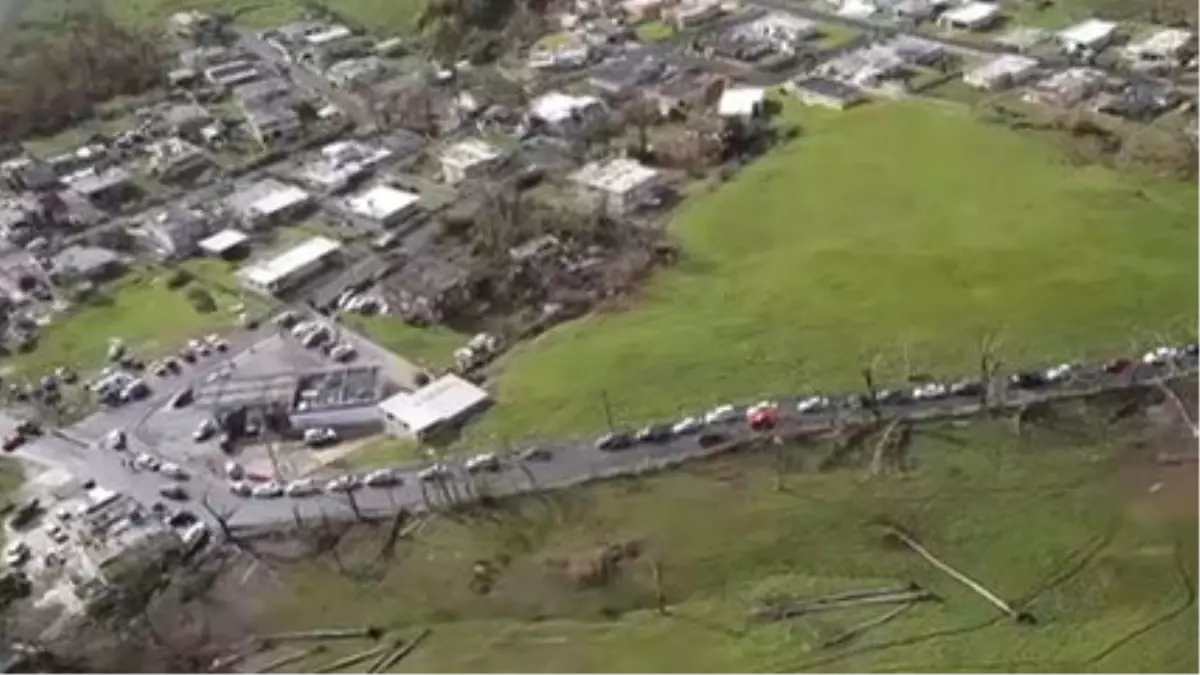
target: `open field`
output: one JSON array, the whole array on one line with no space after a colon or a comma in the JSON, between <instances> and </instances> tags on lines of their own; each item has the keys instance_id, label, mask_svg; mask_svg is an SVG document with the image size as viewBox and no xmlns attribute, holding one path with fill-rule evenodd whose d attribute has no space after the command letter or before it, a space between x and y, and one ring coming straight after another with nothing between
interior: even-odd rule
<instances>
[{"instance_id":1,"label":"open field","mask_svg":"<svg viewBox=\"0 0 1200 675\"><path fill-rule=\"evenodd\" d=\"M595 314L517 348L498 364L497 408L472 432L475 438L512 438L603 428L605 391L619 423L671 415L726 399L816 388L861 387L860 369L878 356L878 377L885 381L909 370L946 375L977 370L978 344L987 333L998 335L1007 364L1033 364L1114 354L1163 334L1194 335L1196 311L1197 186L1145 180L1095 167L1071 167L1053 146L1039 139L981 123L964 110L922 102L873 104L843 113L784 108L804 128L800 138L751 166L713 193L689 200L671 224L685 251L678 268L661 273L627 308Z\"/></svg>"},{"instance_id":2,"label":"open field","mask_svg":"<svg viewBox=\"0 0 1200 675\"><path fill-rule=\"evenodd\" d=\"M153 29L164 28L166 19L176 12L193 9L204 12L224 12L234 15L238 24L253 28L267 28L277 26L301 18L303 6L291 0L109 0L109 8L115 18L127 23Z\"/></svg>"},{"instance_id":3,"label":"open field","mask_svg":"<svg viewBox=\"0 0 1200 675\"><path fill-rule=\"evenodd\" d=\"M1164 467L1149 461L1157 450L1195 451L1189 434L1168 424L1161 405L1143 419L1107 426L1097 420L1123 403L1115 400L1104 406L1057 408L1016 437L1007 423L991 422L917 429L907 453L907 472L871 477L860 462L821 472L816 463L831 450L826 442L787 447L783 464L766 451L695 464L667 474L617 481L497 506L483 514L435 520L388 564L373 563L388 525L352 534L338 557L344 576L328 558L287 569L264 617L271 629L376 625L410 639L422 626L434 629L431 638L401 665L404 672L487 671L518 672L743 672L1102 671L1193 672L1196 667L1196 466ZM938 594L942 603L924 603L835 647L820 643L889 610L890 606L823 612L776 624L751 620L747 613L771 594L817 595L848 590L903 586L911 581ZM1019 625L900 545L887 545L874 521L885 516L910 530L930 551L1036 619L1036 625ZM366 647L345 643L293 669L310 669ZM485 595L471 589L473 568L481 561L495 569ZM621 546L630 552L621 561L597 568L600 552ZM656 562L668 614L657 611Z\"/></svg>"},{"instance_id":4,"label":"open field","mask_svg":"<svg viewBox=\"0 0 1200 675\"><path fill-rule=\"evenodd\" d=\"M644 43L653 43L666 41L674 37L676 31L673 25L664 21L655 20L642 23L635 27L635 33L638 40Z\"/></svg>"},{"instance_id":5,"label":"open field","mask_svg":"<svg viewBox=\"0 0 1200 675\"><path fill-rule=\"evenodd\" d=\"M423 0L327 0L327 5L336 12L360 23L368 29L381 35L400 33L410 33L416 29L416 22L424 4Z\"/></svg>"},{"instance_id":6,"label":"open field","mask_svg":"<svg viewBox=\"0 0 1200 675\"><path fill-rule=\"evenodd\" d=\"M85 373L103 366L110 338L121 338L134 353L145 358L174 349L191 337L231 327L237 318L228 308L244 301L212 285L203 285L216 299L217 310L207 314L196 311L186 297L186 289L172 290L166 286L166 276L147 269L130 270L123 278L100 287L98 299L78 306L68 315L57 317L55 322L41 331L36 348L32 352L7 357L3 363L7 370L29 376L44 374L59 366L68 366Z\"/></svg>"}]
</instances>

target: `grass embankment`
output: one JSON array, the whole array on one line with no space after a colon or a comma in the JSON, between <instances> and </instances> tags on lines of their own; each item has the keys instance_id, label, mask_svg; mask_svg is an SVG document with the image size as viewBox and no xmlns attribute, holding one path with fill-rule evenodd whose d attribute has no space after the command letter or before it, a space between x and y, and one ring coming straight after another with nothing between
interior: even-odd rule
<instances>
[{"instance_id":1,"label":"grass embankment","mask_svg":"<svg viewBox=\"0 0 1200 675\"><path fill-rule=\"evenodd\" d=\"M820 473L812 469L828 445L787 448L793 464L779 481L771 453L729 457L653 477L608 483L523 501L480 519L438 519L398 554L381 575L356 572L381 546L382 531L362 532L344 547L338 562L352 571L343 577L329 561L307 564L286 575L287 591L274 594L268 623L281 628L379 625L411 637L421 627L433 627L433 636L400 666L407 672L777 672L1098 671L1195 672L1197 629L1191 602L1196 574L1195 477L1190 475L1191 505L1177 519L1151 518L1130 503L1147 500L1147 483L1132 482L1114 445L1100 441L1095 425L1017 439L999 424L918 432L910 449L913 468L903 476L869 478L862 467ZM889 606L825 612L778 624L749 621L747 612L772 593L807 595L902 585L912 581L939 594L945 602L922 604L840 646L822 647L821 642L888 610ZM1037 625L1019 625L906 549L886 545L873 518L898 520L937 555L1038 619ZM586 569L603 547L635 542L640 553L609 568L606 582L583 588L568 570ZM476 562L489 561L500 570L486 596L469 589ZM1185 467L1155 493L1187 498L1189 467ZM669 615L658 614L653 569L658 561ZM328 653L295 669L311 668L338 657ZM339 644L335 650L349 654L363 647Z\"/></svg>"},{"instance_id":2,"label":"grass embankment","mask_svg":"<svg viewBox=\"0 0 1200 675\"><path fill-rule=\"evenodd\" d=\"M913 372L968 373L977 368L977 344L986 333L998 334L1007 364L1033 364L1111 354L1163 333L1192 334L1196 321L1197 188L1194 184L1151 182L1095 167L1071 167L1049 143L975 120L968 112L921 102L874 104L838 114L787 106L785 112L803 125L803 136L753 165L718 191L691 200L671 225L685 249L681 265L656 277L627 312L600 313L558 329L514 351L499 364L498 405L474 432L477 438L519 437L603 428L603 393L622 423L669 415L729 398L861 385L859 369L879 353L881 380L900 375L907 359Z\"/></svg>"},{"instance_id":3,"label":"grass embankment","mask_svg":"<svg viewBox=\"0 0 1200 675\"><path fill-rule=\"evenodd\" d=\"M446 368L454 364L453 352L466 344L470 338L442 326L414 327L392 316L365 316L354 314L346 314L343 319L346 325L361 332L378 344L423 368L434 370Z\"/></svg>"}]
</instances>

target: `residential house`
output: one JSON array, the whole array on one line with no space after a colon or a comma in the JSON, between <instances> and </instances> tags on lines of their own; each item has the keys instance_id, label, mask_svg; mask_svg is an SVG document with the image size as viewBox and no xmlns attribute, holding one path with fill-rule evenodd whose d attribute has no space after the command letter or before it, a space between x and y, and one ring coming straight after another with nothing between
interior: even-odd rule
<instances>
[{"instance_id":1,"label":"residential house","mask_svg":"<svg viewBox=\"0 0 1200 675\"><path fill-rule=\"evenodd\" d=\"M64 178L71 190L87 199L92 204L100 208L114 209L137 196L140 192L133 180L132 173L120 166L110 166L106 168L93 167Z\"/></svg>"},{"instance_id":2,"label":"residential house","mask_svg":"<svg viewBox=\"0 0 1200 675\"><path fill-rule=\"evenodd\" d=\"M387 433L403 438L425 439L439 430L459 425L471 416L490 406L491 398L486 391L453 374L447 374L413 392L401 392L379 403L378 407Z\"/></svg>"},{"instance_id":3,"label":"residential house","mask_svg":"<svg viewBox=\"0 0 1200 675\"><path fill-rule=\"evenodd\" d=\"M252 263L238 271L237 275L246 288L268 295L276 295L292 290L339 260L341 256L341 244L325 237L314 237L292 247L270 258Z\"/></svg>"},{"instance_id":4,"label":"residential house","mask_svg":"<svg viewBox=\"0 0 1200 675\"><path fill-rule=\"evenodd\" d=\"M950 29L964 31L975 31L987 29L995 25L1002 18L999 6L991 2L973 1L945 11L937 19L938 25Z\"/></svg>"},{"instance_id":5,"label":"residential house","mask_svg":"<svg viewBox=\"0 0 1200 675\"><path fill-rule=\"evenodd\" d=\"M72 245L59 252L52 260L52 274L65 280L97 282L117 277L124 267L120 256L110 249L94 246Z\"/></svg>"},{"instance_id":6,"label":"residential house","mask_svg":"<svg viewBox=\"0 0 1200 675\"><path fill-rule=\"evenodd\" d=\"M183 207L168 207L149 215L142 227L149 244L160 257L177 259L191 257L199 252L199 243L209 235L211 226L208 216L203 212L196 209Z\"/></svg>"},{"instance_id":7,"label":"residential house","mask_svg":"<svg viewBox=\"0 0 1200 675\"><path fill-rule=\"evenodd\" d=\"M667 71L667 64L661 57L651 52L637 51L609 60L593 69L588 79L589 85L600 92L613 98L623 98L660 79Z\"/></svg>"},{"instance_id":8,"label":"residential house","mask_svg":"<svg viewBox=\"0 0 1200 675\"><path fill-rule=\"evenodd\" d=\"M794 53L802 42L817 37L820 33L819 27L814 21L784 12L771 12L766 15L737 26L732 29L734 34L743 38L764 41L776 52L788 54Z\"/></svg>"},{"instance_id":9,"label":"residential house","mask_svg":"<svg viewBox=\"0 0 1200 675\"><path fill-rule=\"evenodd\" d=\"M374 84L384 79L389 74L389 70L383 60L376 56L368 56L362 58L350 59L333 63L325 72L326 77L335 87L346 89Z\"/></svg>"},{"instance_id":10,"label":"residential house","mask_svg":"<svg viewBox=\"0 0 1200 675\"><path fill-rule=\"evenodd\" d=\"M1116 39L1118 31L1118 23L1096 19L1089 19L1058 32L1056 36L1059 43L1066 53L1080 55L1095 54L1107 47Z\"/></svg>"},{"instance_id":11,"label":"residential house","mask_svg":"<svg viewBox=\"0 0 1200 675\"><path fill-rule=\"evenodd\" d=\"M161 114L161 121L169 134L192 139L199 138L200 130L213 121L212 116L205 107L195 103L181 103L172 105Z\"/></svg>"},{"instance_id":12,"label":"residential house","mask_svg":"<svg viewBox=\"0 0 1200 675\"><path fill-rule=\"evenodd\" d=\"M695 27L721 16L724 12L721 0L680 0L680 2L671 9L669 13L679 29L687 29Z\"/></svg>"},{"instance_id":13,"label":"residential house","mask_svg":"<svg viewBox=\"0 0 1200 675\"><path fill-rule=\"evenodd\" d=\"M795 97L805 104L841 110L854 106L866 100L866 96L860 89L838 81L819 77L801 77L788 83L786 87Z\"/></svg>"},{"instance_id":14,"label":"residential house","mask_svg":"<svg viewBox=\"0 0 1200 675\"><path fill-rule=\"evenodd\" d=\"M297 112L289 107L278 105L251 108L246 111L246 123L253 138L265 147L270 147L291 142L299 138L303 130L302 122Z\"/></svg>"},{"instance_id":15,"label":"residential house","mask_svg":"<svg viewBox=\"0 0 1200 675\"><path fill-rule=\"evenodd\" d=\"M238 229L227 228L200 241L197 248L208 256L229 260L240 259L249 251L249 237Z\"/></svg>"},{"instance_id":16,"label":"residential house","mask_svg":"<svg viewBox=\"0 0 1200 675\"><path fill-rule=\"evenodd\" d=\"M149 168L152 175L164 182L172 182L190 179L211 166L208 156L197 146L178 137L168 137L147 145L145 149L149 158Z\"/></svg>"},{"instance_id":17,"label":"residential house","mask_svg":"<svg viewBox=\"0 0 1200 675\"><path fill-rule=\"evenodd\" d=\"M1134 65L1138 67L1155 67L1178 68L1185 64L1196 55L1197 47L1196 34L1189 30L1177 28L1166 28L1157 31L1145 38L1126 45L1122 51L1123 56Z\"/></svg>"},{"instance_id":18,"label":"residential house","mask_svg":"<svg viewBox=\"0 0 1200 675\"><path fill-rule=\"evenodd\" d=\"M625 215L647 206L654 206L660 203L664 187L663 179L659 171L630 158L613 158L587 164L570 176L570 180L577 186L582 201L591 208L598 208L613 216Z\"/></svg>"},{"instance_id":19,"label":"residential house","mask_svg":"<svg viewBox=\"0 0 1200 675\"><path fill-rule=\"evenodd\" d=\"M283 183L274 179L268 178L242 187L225 199L225 206L233 217L246 227L253 230L269 225L298 219L313 207L314 201L311 195L301 188Z\"/></svg>"},{"instance_id":20,"label":"residential house","mask_svg":"<svg viewBox=\"0 0 1200 675\"><path fill-rule=\"evenodd\" d=\"M505 161L506 156L500 149L480 139L472 139L461 141L444 150L439 157L443 180L448 183L454 184L488 174Z\"/></svg>"},{"instance_id":21,"label":"residential house","mask_svg":"<svg viewBox=\"0 0 1200 675\"><path fill-rule=\"evenodd\" d=\"M649 98L657 103L660 112L664 117L683 116L690 112L709 108L717 103L727 84L726 77L700 68L693 68L673 73L663 82L646 93Z\"/></svg>"},{"instance_id":22,"label":"residential house","mask_svg":"<svg viewBox=\"0 0 1200 675\"><path fill-rule=\"evenodd\" d=\"M1039 62L1032 58L1014 54L1006 54L995 58L980 66L966 72L963 76L964 83L974 88L992 91L1005 89L1020 85L1030 80L1037 74L1039 67Z\"/></svg>"},{"instance_id":23,"label":"residential house","mask_svg":"<svg viewBox=\"0 0 1200 675\"><path fill-rule=\"evenodd\" d=\"M1184 96L1171 83L1151 80L1141 80L1128 84L1121 92L1099 94L1093 108L1099 112L1137 121L1149 121L1177 106L1184 100Z\"/></svg>"},{"instance_id":24,"label":"residential house","mask_svg":"<svg viewBox=\"0 0 1200 675\"><path fill-rule=\"evenodd\" d=\"M379 183L340 201L340 208L358 224L373 229L394 229L407 222L412 223L416 222L416 216L421 212L420 195Z\"/></svg>"},{"instance_id":25,"label":"residential house","mask_svg":"<svg viewBox=\"0 0 1200 675\"><path fill-rule=\"evenodd\" d=\"M764 114L766 102L766 92L764 88L739 86L727 88L723 91L717 105L717 114L723 118L746 121L758 118Z\"/></svg>"},{"instance_id":26,"label":"residential house","mask_svg":"<svg viewBox=\"0 0 1200 675\"><path fill-rule=\"evenodd\" d=\"M607 110L602 101L594 96L579 96L553 91L542 95L532 101L529 108L529 117L533 123L541 125L549 132L565 136L571 136L581 133L602 119L607 115Z\"/></svg>"},{"instance_id":27,"label":"residential house","mask_svg":"<svg viewBox=\"0 0 1200 675\"><path fill-rule=\"evenodd\" d=\"M620 6L626 20L633 24L659 19L674 0L623 0Z\"/></svg>"},{"instance_id":28,"label":"residential house","mask_svg":"<svg viewBox=\"0 0 1200 675\"><path fill-rule=\"evenodd\" d=\"M1104 85L1106 78L1104 72L1095 69L1075 67L1055 73L1037 83L1026 92L1025 99L1028 101L1061 108L1067 108L1078 104L1100 92Z\"/></svg>"},{"instance_id":29,"label":"residential house","mask_svg":"<svg viewBox=\"0 0 1200 675\"><path fill-rule=\"evenodd\" d=\"M293 92L293 86L289 81L279 77L270 77L245 83L234 87L232 91L232 98L245 110L263 107L289 98Z\"/></svg>"}]
</instances>

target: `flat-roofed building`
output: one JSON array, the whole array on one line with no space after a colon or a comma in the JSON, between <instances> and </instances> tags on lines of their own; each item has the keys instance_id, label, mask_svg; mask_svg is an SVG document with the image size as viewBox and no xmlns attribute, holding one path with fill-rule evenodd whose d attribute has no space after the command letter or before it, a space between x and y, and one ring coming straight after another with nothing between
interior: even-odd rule
<instances>
[{"instance_id":1,"label":"flat-roofed building","mask_svg":"<svg viewBox=\"0 0 1200 675\"><path fill-rule=\"evenodd\" d=\"M253 229L293 219L311 208L313 204L312 196L301 188L268 178L246 186L226 198L225 205L235 218L247 227Z\"/></svg>"},{"instance_id":2,"label":"flat-roofed building","mask_svg":"<svg viewBox=\"0 0 1200 675\"><path fill-rule=\"evenodd\" d=\"M316 273L324 269L340 255L341 244L331 239L323 237L313 237L270 258L252 263L238 271L238 277L247 288L264 294L273 295L292 289Z\"/></svg>"},{"instance_id":3,"label":"flat-roofed building","mask_svg":"<svg viewBox=\"0 0 1200 675\"><path fill-rule=\"evenodd\" d=\"M472 139L461 141L444 150L439 158L443 177L446 183L456 184L468 179L476 178L488 174L504 161L505 155L500 149L480 139Z\"/></svg>"},{"instance_id":4,"label":"flat-roofed building","mask_svg":"<svg viewBox=\"0 0 1200 675\"><path fill-rule=\"evenodd\" d=\"M1063 49L1069 53L1092 52L1097 52L1105 48L1114 41L1117 35L1118 23L1096 19L1089 19L1058 32L1056 36Z\"/></svg>"},{"instance_id":5,"label":"flat-roofed building","mask_svg":"<svg viewBox=\"0 0 1200 675\"><path fill-rule=\"evenodd\" d=\"M865 94L859 89L851 85L834 80L817 77L807 77L796 79L785 86L793 95L806 105L814 105L838 110L842 110L858 104L866 100Z\"/></svg>"},{"instance_id":6,"label":"flat-roofed building","mask_svg":"<svg viewBox=\"0 0 1200 675\"><path fill-rule=\"evenodd\" d=\"M586 165L571 175L571 181L577 185L582 199L590 205L597 206L612 215L623 215L657 202L663 186L660 172L633 159L627 158L615 158Z\"/></svg>"},{"instance_id":7,"label":"flat-roofed building","mask_svg":"<svg viewBox=\"0 0 1200 675\"><path fill-rule=\"evenodd\" d=\"M402 392L380 402L378 408L383 417L385 429L396 436L410 438L423 438L440 429L459 424L488 406L492 402L488 392L453 374L448 374L413 392Z\"/></svg>"},{"instance_id":8,"label":"flat-roofed building","mask_svg":"<svg viewBox=\"0 0 1200 675\"><path fill-rule=\"evenodd\" d=\"M606 109L602 101L595 96L579 96L553 91L542 95L532 101L529 110L529 116L536 123L542 124L551 132L565 136L576 135L604 117Z\"/></svg>"},{"instance_id":9,"label":"flat-roofed building","mask_svg":"<svg viewBox=\"0 0 1200 675\"><path fill-rule=\"evenodd\" d=\"M415 217L420 211L420 196L416 194L385 185L379 184L345 198L341 203L342 207L358 221L379 228L392 228Z\"/></svg>"},{"instance_id":10,"label":"flat-roofed building","mask_svg":"<svg viewBox=\"0 0 1200 675\"><path fill-rule=\"evenodd\" d=\"M983 65L968 71L963 76L963 82L974 88L988 90L1001 90L1022 84L1033 78L1038 71L1039 63L1033 58L1012 54L1007 54L995 58Z\"/></svg>"},{"instance_id":11,"label":"flat-roofed building","mask_svg":"<svg viewBox=\"0 0 1200 675\"><path fill-rule=\"evenodd\" d=\"M1173 67L1179 66L1195 56L1197 46L1195 33L1189 30L1177 28L1166 28L1157 31L1143 39L1129 43L1122 51L1125 58L1138 64L1162 64Z\"/></svg>"},{"instance_id":12,"label":"flat-roofed building","mask_svg":"<svg viewBox=\"0 0 1200 675\"><path fill-rule=\"evenodd\" d=\"M948 10L939 16L937 20L942 27L958 30L982 30L996 24L1001 16L999 5L989 2L969 2L958 7Z\"/></svg>"},{"instance_id":13,"label":"flat-roofed building","mask_svg":"<svg viewBox=\"0 0 1200 675\"><path fill-rule=\"evenodd\" d=\"M199 250L210 256L226 259L234 259L249 248L249 237L238 229L227 228L202 240L198 244Z\"/></svg>"}]
</instances>

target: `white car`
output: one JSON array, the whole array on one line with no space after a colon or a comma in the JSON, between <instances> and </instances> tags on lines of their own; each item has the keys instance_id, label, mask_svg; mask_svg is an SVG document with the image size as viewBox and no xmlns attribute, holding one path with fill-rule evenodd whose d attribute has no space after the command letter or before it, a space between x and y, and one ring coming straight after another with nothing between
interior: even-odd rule
<instances>
[{"instance_id":1,"label":"white car","mask_svg":"<svg viewBox=\"0 0 1200 675\"><path fill-rule=\"evenodd\" d=\"M493 453L483 453L472 457L467 460L464 465L465 469L470 473L487 472L492 472L500 470L500 463L498 457Z\"/></svg>"},{"instance_id":2,"label":"white car","mask_svg":"<svg viewBox=\"0 0 1200 675\"><path fill-rule=\"evenodd\" d=\"M303 442L310 447L315 447L328 445L338 442L338 433L333 428L322 428L318 429L308 429L303 432Z\"/></svg>"},{"instance_id":3,"label":"white car","mask_svg":"<svg viewBox=\"0 0 1200 675\"><path fill-rule=\"evenodd\" d=\"M224 468L226 476L231 480L241 480L245 474L244 468L238 463L230 461L225 464Z\"/></svg>"},{"instance_id":4,"label":"white car","mask_svg":"<svg viewBox=\"0 0 1200 675\"><path fill-rule=\"evenodd\" d=\"M418 479L424 482L431 482L447 478L451 475L449 469L444 465L439 463L422 469L418 474Z\"/></svg>"},{"instance_id":5,"label":"white car","mask_svg":"<svg viewBox=\"0 0 1200 675\"><path fill-rule=\"evenodd\" d=\"M195 442L202 442L214 435L217 430L217 424L210 418L206 418L199 424L193 433L192 437Z\"/></svg>"},{"instance_id":6,"label":"white car","mask_svg":"<svg viewBox=\"0 0 1200 675\"><path fill-rule=\"evenodd\" d=\"M351 345L346 343L342 343L333 348L330 352L330 356L334 361L343 362L350 360L356 355L356 349Z\"/></svg>"},{"instance_id":7,"label":"white car","mask_svg":"<svg viewBox=\"0 0 1200 675\"><path fill-rule=\"evenodd\" d=\"M1147 352L1142 358L1143 363L1149 365L1161 365L1167 362L1168 360L1177 356L1178 350L1174 348L1166 346L1161 346Z\"/></svg>"},{"instance_id":8,"label":"white car","mask_svg":"<svg viewBox=\"0 0 1200 675\"><path fill-rule=\"evenodd\" d=\"M944 397L947 392L947 388L943 385L939 383L929 383L913 389L911 395L914 400L933 400Z\"/></svg>"},{"instance_id":9,"label":"white car","mask_svg":"<svg viewBox=\"0 0 1200 675\"><path fill-rule=\"evenodd\" d=\"M160 460L146 453L140 453L134 457L133 462L134 466L140 469L151 471L157 471L161 466Z\"/></svg>"},{"instance_id":10,"label":"white car","mask_svg":"<svg viewBox=\"0 0 1200 675\"><path fill-rule=\"evenodd\" d=\"M350 492L358 488L360 485L359 479L353 475L342 475L328 482L325 487L325 491L331 493Z\"/></svg>"},{"instance_id":11,"label":"white car","mask_svg":"<svg viewBox=\"0 0 1200 675\"><path fill-rule=\"evenodd\" d=\"M704 422L698 418L692 417L688 417L676 423L671 429L673 435L685 435L697 432L704 427Z\"/></svg>"},{"instance_id":12,"label":"white car","mask_svg":"<svg viewBox=\"0 0 1200 675\"><path fill-rule=\"evenodd\" d=\"M284 494L284 487L278 483L272 481L260 484L252 488L251 495L256 498L267 499L278 498Z\"/></svg>"},{"instance_id":13,"label":"white car","mask_svg":"<svg viewBox=\"0 0 1200 675\"><path fill-rule=\"evenodd\" d=\"M187 527L181 535L185 550L189 551L193 550L203 544L208 537L209 533L208 527L203 522L197 522Z\"/></svg>"},{"instance_id":14,"label":"white car","mask_svg":"<svg viewBox=\"0 0 1200 675\"><path fill-rule=\"evenodd\" d=\"M229 486L231 493L239 496L246 497L251 496L253 488L249 483L239 480L235 480L230 482Z\"/></svg>"},{"instance_id":15,"label":"white car","mask_svg":"<svg viewBox=\"0 0 1200 675\"><path fill-rule=\"evenodd\" d=\"M401 476L399 471L391 469L379 469L369 473L364 477L363 482L366 486L375 487L386 487L396 485L401 482Z\"/></svg>"},{"instance_id":16,"label":"white car","mask_svg":"<svg viewBox=\"0 0 1200 675\"><path fill-rule=\"evenodd\" d=\"M717 407L711 410L706 414L704 419L705 423L709 425L726 423L734 420L737 416L736 411L732 405L725 404Z\"/></svg>"},{"instance_id":17,"label":"white car","mask_svg":"<svg viewBox=\"0 0 1200 675\"><path fill-rule=\"evenodd\" d=\"M159 468L159 472L166 477L178 480L187 480L188 476L187 472L177 464L169 462L165 462Z\"/></svg>"},{"instance_id":18,"label":"white car","mask_svg":"<svg viewBox=\"0 0 1200 675\"><path fill-rule=\"evenodd\" d=\"M1068 378L1073 368L1072 364L1064 363L1047 370L1044 374L1045 379L1049 382L1061 382Z\"/></svg>"},{"instance_id":19,"label":"white car","mask_svg":"<svg viewBox=\"0 0 1200 675\"><path fill-rule=\"evenodd\" d=\"M318 487L314 481L310 479L299 479L288 484L284 491L287 496L295 498L307 496L315 494L319 491Z\"/></svg>"},{"instance_id":20,"label":"white car","mask_svg":"<svg viewBox=\"0 0 1200 675\"><path fill-rule=\"evenodd\" d=\"M316 327L316 323L309 321L301 321L293 326L291 330L293 337L300 338L302 337L311 331Z\"/></svg>"},{"instance_id":21,"label":"white car","mask_svg":"<svg viewBox=\"0 0 1200 675\"><path fill-rule=\"evenodd\" d=\"M24 564L30 557L31 551L28 545L23 542L14 542L5 548L5 560L8 565L14 567L18 567Z\"/></svg>"},{"instance_id":22,"label":"white car","mask_svg":"<svg viewBox=\"0 0 1200 675\"><path fill-rule=\"evenodd\" d=\"M109 449L116 450L123 450L126 446L126 437L123 431L119 429L113 429L105 436L104 443Z\"/></svg>"},{"instance_id":23,"label":"white car","mask_svg":"<svg viewBox=\"0 0 1200 675\"><path fill-rule=\"evenodd\" d=\"M811 396L800 401L796 407L797 412L804 413L821 411L829 406L829 399L823 396Z\"/></svg>"}]
</instances>

